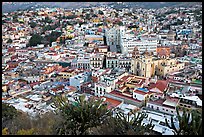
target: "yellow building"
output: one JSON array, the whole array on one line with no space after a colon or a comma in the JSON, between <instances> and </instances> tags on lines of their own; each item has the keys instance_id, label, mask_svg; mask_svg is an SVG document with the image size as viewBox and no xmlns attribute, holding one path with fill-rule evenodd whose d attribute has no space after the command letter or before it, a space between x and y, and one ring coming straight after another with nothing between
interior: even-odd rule
<instances>
[{"instance_id":1,"label":"yellow building","mask_svg":"<svg viewBox=\"0 0 204 137\"><path fill-rule=\"evenodd\" d=\"M73 76L76 75L75 71L73 70L65 70L60 72L59 71L59 75L64 79L68 79Z\"/></svg>"},{"instance_id":2,"label":"yellow building","mask_svg":"<svg viewBox=\"0 0 204 137\"><path fill-rule=\"evenodd\" d=\"M136 76L151 77L156 75L160 76L164 76L169 73L172 72L177 71L184 68L185 63L179 63L175 60L177 59L172 59L168 57L161 58L153 57L152 54L147 52L147 51L141 55L140 56L139 52L137 48L135 48L132 55L131 66L131 71L132 73L138 75Z\"/></svg>"}]
</instances>

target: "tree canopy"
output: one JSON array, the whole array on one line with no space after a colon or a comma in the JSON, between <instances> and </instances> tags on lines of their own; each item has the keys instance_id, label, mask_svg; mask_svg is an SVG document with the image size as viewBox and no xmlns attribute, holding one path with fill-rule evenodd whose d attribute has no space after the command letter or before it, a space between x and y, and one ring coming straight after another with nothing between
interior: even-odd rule
<instances>
[{"instance_id":1,"label":"tree canopy","mask_svg":"<svg viewBox=\"0 0 204 137\"><path fill-rule=\"evenodd\" d=\"M14 107L4 103L2 103L2 119L4 120L8 120L12 119L17 115L17 111Z\"/></svg>"},{"instance_id":2,"label":"tree canopy","mask_svg":"<svg viewBox=\"0 0 204 137\"><path fill-rule=\"evenodd\" d=\"M6 42L8 43L12 43L12 39L10 39Z\"/></svg>"},{"instance_id":3,"label":"tree canopy","mask_svg":"<svg viewBox=\"0 0 204 137\"><path fill-rule=\"evenodd\" d=\"M85 96L81 96L78 98L74 100L76 101L72 103L70 102L65 98L56 98L55 106L56 105L58 109L58 112L64 117L65 121L61 124L60 125L58 129L58 134L63 135L71 135L69 134L76 135L81 135L88 134L89 129L102 125L105 120L110 116L111 116L111 111L107 109L106 104L102 104L102 100L96 100L92 98L89 101L85 100Z\"/></svg>"},{"instance_id":4,"label":"tree canopy","mask_svg":"<svg viewBox=\"0 0 204 137\"><path fill-rule=\"evenodd\" d=\"M29 41L29 46L37 46L37 44L41 44L42 42L42 36L38 34L33 34Z\"/></svg>"},{"instance_id":5,"label":"tree canopy","mask_svg":"<svg viewBox=\"0 0 204 137\"><path fill-rule=\"evenodd\" d=\"M30 25L31 28L34 28L38 25L34 22L31 22Z\"/></svg>"},{"instance_id":6,"label":"tree canopy","mask_svg":"<svg viewBox=\"0 0 204 137\"><path fill-rule=\"evenodd\" d=\"M107 104L103 102L100 98L98 99L90 98L90 100L86 100L84 95L83 95L78 98L76 98L74 102L71 102L64 98L56 98L55 105L58 109L57 110L58 114L62 115L63 119L65 119L66 120L62 123L61 123L57 131L58 134L63 135L83 135L87 134L92 135L98 134L103 135L111 134L124 135L132 134L137 135L143 135L146 133L151 133L152 130L154 126L153 126L151 122L150 123L146 125L142 123L142 120L147 117L147 115L143 113L134 114L134 116L130 118L130 116L123 113L119 111L115 111L107 108ZM112 115L115 113L115 116Z\"/></svg>"},{"instance_id":7,"label":"tree canopy","mask_svg":"<svg viewBox=\"0 0 204 137\"><path fill-rule=\"evenodd\" d=\"M176 109L177 113L177 117L179 122L179 128L176 128L175 123L174 125L173 117L171 117L171 121L169 124L166 119L166 122L167 126L172 129L173 129L173 130L176 136L177 135L202 135L202 111L196 110L192 110L191 112L187 112L187 109L183 108L183 114L180 114L178 108Z\"/></svg>"}]
</instances>

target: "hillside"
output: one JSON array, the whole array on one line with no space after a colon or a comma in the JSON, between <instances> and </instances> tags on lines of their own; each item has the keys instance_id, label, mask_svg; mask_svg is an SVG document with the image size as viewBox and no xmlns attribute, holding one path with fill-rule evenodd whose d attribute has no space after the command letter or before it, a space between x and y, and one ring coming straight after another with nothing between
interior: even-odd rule
<instances>
[{"instance_id":1,"label":"hillside","mask_svg":"<svg viewBox=\"0 0 204 137\"><path fill-rule=\"evenodd\" d=\"M137 7L146 8L153 8L172 7L176 7L181 6L185 7L192 6L196 4L202 4L202 2L122 2L118 4L117 2L3 2L2 7L2 12L10 12L18 10L33 9L43 7L57 7L70 9L74 9L82 7L89 7L99 5L105 5L110 6L116 8L139 8Z\"/></svg>"}]
</instances>

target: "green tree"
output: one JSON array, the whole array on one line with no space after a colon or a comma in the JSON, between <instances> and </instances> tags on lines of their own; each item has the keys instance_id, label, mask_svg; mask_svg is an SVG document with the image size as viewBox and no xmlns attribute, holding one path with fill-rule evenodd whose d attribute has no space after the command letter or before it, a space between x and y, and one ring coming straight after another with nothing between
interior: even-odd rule
<instances>
[{"instance_id":1,"label":"green tree","mask_svg":"<svg viewBox=\"0 0 204 137\"><path fill-rule=\"evenodd\" d=\"M17 135L34 135L34 133L35 129L33 128L27 130L23 129L19 130L16 134Z\"/></svg>"},{"instance_id":2,"label":"green tree","mask_svg":"<svg viewBox=\"0 0 204 137\"><path fill-rule=\"evenodd\" d=\"M60 37L62 33L61 32L53 31L52 31L50 35L47 37L50 44L55 41L56 41L58 37Z\"/></svg>"},{"instance_id":3,"label":"green tree","mask_svg":"<svg viewBox=\"0 0 204 137\"><path fill-rule=\"evenodd\" d=\"M121 21L120 20L117 24L120 26L123 26L123 22Z\"/></svg>"},{"instance_id":4,"label":"green tree","mask_svg":"<svg viewBox=\"0 0 204 137\"><path fill-rule=\"evenodd\" d=\"M31 22L30 25L31 28L34 28L38 25L34 22Z\"/></svg>"},{"instance_id":5,"label":"green tree","mask_svg":"<svg viewBox=\"0 0 204 137\"><path fill-rule=\"evenodd\" d=\"M43 27L42 30L44 32L48 30L51 30L51 25L47 25Z\"/></svg>"},{"instance_id":6,"label":"green tree","mask_svg":"<svg viewBox=\"0 0 204 137\"><path fill-rule=\"evenodd\" d=\"M37 44L41 44L42 38L43 37L38 34L33 34L29 41L29 46L36 46Z\"/></svg>"},{"instance_id":7,"label":"green tree","mask_svg":"<svg viewBox=\"0 0 204 137\"><path fill-rule=\"evenodd\" d=\"M77 15L70 15L65 17L67 18L65 19L73 19L77 17Z\"/></svg>"},{"instance_id":8,"label":"green tree","mask_svg":"<svg viewBox=\"0 0 204 137\"><path fill-rule=\"evenodd\" d=\"M18 22L18 15L15 13L13 16L13 22Z\"/></svg>"},{"instance_id":9,"label":"green tree","mask_svg":"<svg viewBox=\"0 0 204 137\"><path fill-rule=\"evenodd\" d=\"M85 47L89 47L87 46L90 44L85 42L83 46Z\"/></svg>"},{"instance_id":10,"label":"green tree","mask_svg":"<svg viewBox=\"0 0 204 137\"><path fill-rule=\"evenodd\" d=\"M176 110L177 112L177 116L179 123L179 128L176 128L175 123L174 125L173 117L171 117L171 121L170 125L167 121L167 119L165 119L166 123L169 128L173 129L174 133L177 135L202 135L202 112L197 110L192 110L191 112L187 112L187 110L183 108L183 113L181 116L179 113L178 107Z\"/></svg>"},{"instance_id":11,"label":"green tree","mask_svg":"<svg viewBox=\"0 0 204 137\"><path fill-rule=\"evenodd\" d=\"M85 100L85 96L83 95L77 99L76 98L74 103L69 102L66 98L58 97L56 98L55 105L58 109L57 109L64 118L64 121L58 129L58 134L63 135L72 134L77 135L81 135L88 134L91 128L96 127L102 125L105 120L109 117L111 116L111 110L108 110L106 104L102 104L103 101L99 99L100 100L96 100L92 98L88 101Z\"/></svg>"},{"instance_id":12,"label":"green tree","mask_svg":"<svg viewBox=\"0 0 204 137\"><path fill-rule=\"evenodd\" d=\"M98 14L103 15L104 15L103 11L100 10L99 9Z\"/></svg>"},{"instance_id":13,"label":"green tree","mask_svg":"<svg viewBox=\"0 0 204 137\"><path fill-rule=\"evenodd\" d=\"M94 133L104 134L109 135L107 134L124 135L144 135L149 133L150 135L152 132L152 130L154 126L152 123L152 121L151 120L149 124L146 124L142 123L143 119L148 117L146 113L142 113L138 112L139 113L133 113L133 117L130 117L130 114L126 115L122 112L118 111L114 114L116 115L115 117L111 117L102 127L95 131L97 132Z\"/></svg>"},{"instance_id":14,"label":"green tree","mask_svg":"<svg viewBox=\"0 0 204 137\"><path fill-rule=\"evenodd\" d=\"M86 20L89 20L90 18L90 14L86 14L85 17Z\"/></svg>"},{"instance_id":15,"label":"green tree","mask_svg":"<svg viewBox=\"0 0 204 137\"><path fill-rule=\"evenodd\" d=\"M40 116L35 117L34 119L32 118L28 115L24 113L21 113L19 112L16 117L9 121L5 124L4 125L6 126L2 126L3 128L6 127L8 130L9 128L8 134L12 135L21 134L27 134L44 135L56 135L56 126L63 121L63 119L57 115L51 112L48 112Z\"/></svg>"},{"instance_id":16,"label":"green tree","mask_svg":"<svg viewBox=\"0 0 204 137\"><path fill-rule=\"evenodd\" d=\"M15 107L12 106L4 103L2 103L2 121L8 120L12 119L17 116L17 109L16 111Z\"/></svg>"},{"instance_id":17,"label":"green tree","mask_svg":"<svg viewBox=\"0 0 204 137\"><path fill-rule=\"evenodd\" d=\"M3 128L2 131L2 135L9 135L8 128Z\"/></svg>"},{"instance_id":18,"label":"green tree","mask_svg":"<svg viewBox=\"0 0 204 137\"><path fill-rule=\"evenodd\" d=\"M118 12L115 12L115 17L117 18L119 16Z\"/></svg>"},{"instance_id":19,"label":"green tree","mask_svg":"<svg viewBox=\"0 0 204 137\"><path fill-rule=\"evenodd\" d=\"M52 23L52 20L48 17L44 17L46 18L41 21L47 23Z\"/></svg>"},{"instance_id":20,"label":"green tree","mask_svg":"<svg viewBox=\"0 0 204 137\"><path fill-rule=\"evenodd\" d=\"M60 38L60 44L65 44L65 39L61 37Z\"/></svg>"},{"instance_id":21,"label":"green tree","mask_svg":"<svg viewBox=\"0 0 204 137\"><path fill-rule=\"evenodd\" d=\"M6 42L8 43L12 43L12 39L10 39Z\"/></svg>"}]
</instances>

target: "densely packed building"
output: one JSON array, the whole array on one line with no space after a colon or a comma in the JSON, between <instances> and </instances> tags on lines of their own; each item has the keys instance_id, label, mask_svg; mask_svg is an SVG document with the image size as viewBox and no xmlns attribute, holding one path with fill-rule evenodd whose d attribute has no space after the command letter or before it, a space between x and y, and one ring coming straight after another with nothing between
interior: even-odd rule
<instances>
[{"instance_id":1,"label":"densely packed building","mask_svg":"<svg viewBox=\"0 0 204 137\"><path fill-rule=\"evenodd\" d=\"M133 12L128 9L117 10L110 7L79 8L72 11L60 8L44 8L6 13L2 14L2 101L11 104L16 108L25 112L31 115L43 114L52 110L52 98L58 95L62 95L73 101L74 97L84 93L88 97L92 96L105 98L110 103L109 108L120 108L126 115L133 109L137 108L137 111L141 111L148 110L149 115L158 121L164 119L163 115L176 115L176 107L179 107L182 113L182 107L190 109L202 109L202 23L198 18L195 11L203 7L198 5L196 8L174 8L177 12L171 12L171 8L151 9L138 9ZM155 122L156 126L154 130L161 134L173 134L173 132L165 126L162 126L162 130L157 129L160 125ZM31 44L35 34L40 36L34 40L43 39L38 43ZM34 107L27 107L32 103ZM162 117L156 117L157 113ZM200 13L202 16L202 9Z\"/></svg>"}]
</instances>

